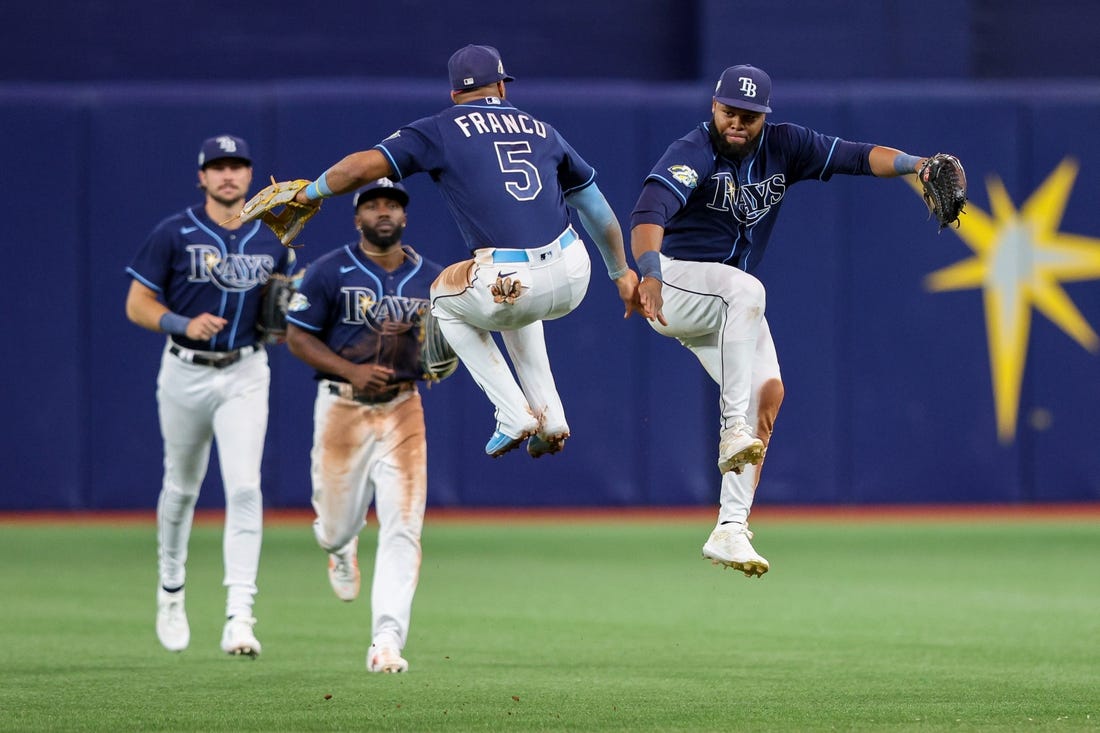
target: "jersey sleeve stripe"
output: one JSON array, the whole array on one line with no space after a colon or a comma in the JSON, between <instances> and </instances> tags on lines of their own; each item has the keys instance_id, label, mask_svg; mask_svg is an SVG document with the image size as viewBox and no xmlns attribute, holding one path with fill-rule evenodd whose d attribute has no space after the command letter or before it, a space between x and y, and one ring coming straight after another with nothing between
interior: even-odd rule
<instances>
[{"instance_id":1,"label":"jersey sleeve stripe","mask_svg":"<svg viewBox=\"0 0 1100 733\"><path fill-rule=\"evenodd\" d=\"M387 158L394 173L394 175L390 177L394 180L402 180L403 175L395 160L391 154L383 144L379 144L374 147L378 150Z\"/></svg>"},{"instance_id":2,"label":"jersey sleeve stripe","mask_svg":"<svg viewBox=\"0 0 1100 733\"><path fill-rule=\"evenodd\" d=\"M297 326L312 332L316 333L321 331L321 328L306 323L288 314L286 318L287 321Z\"/></svg>"},{"instance_id":3,"label":"jersey sleeve stripe","mask_svg":"<svg viewBox=\"0 0 1100 733\"><path fill-rule=\"evenodd\" d=\"M594 169L588 179L580 185L567 189L563 189L563 197L586 188L594 182L596 175L596 173Z\"/></svg>"},{"instance_id":4,"label":"jersey sleeve stripe","mask_svg":"<svg viewBox=\"0 0 1100 733\"><path fill-rule=\"evenodd\" d=\"M834 138L833 142L826 160L821 173L819 176L819 180L823 180L838 143L839 143L839 138Z\"/></svg>"},{"instance_id":5,"label":"jersey sleeve stripe","mask_svg":"<svg viewBox=\"0 0 1100 733\"><path fill-rule=\"evenodd\" d=\"M147 287L158 293L163 293L162 288L147 279L141 275L131 267L127 267L126 272Z\"/></svg>"}]
</instances>

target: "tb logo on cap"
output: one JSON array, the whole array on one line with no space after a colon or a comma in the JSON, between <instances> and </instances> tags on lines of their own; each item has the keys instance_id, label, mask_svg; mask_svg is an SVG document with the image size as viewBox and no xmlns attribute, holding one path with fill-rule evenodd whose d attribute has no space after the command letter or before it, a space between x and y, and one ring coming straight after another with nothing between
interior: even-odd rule
<instances>
[{"instance_id":1,"label":"tb logo on cap","mask_svg":"<svg viewBox=\"0 0 1100 733\"><path fill-rule=\"evenodd\" d=\"M237 145L235 140L229 136L219 136L216 140L217 143L222 150L227 153L233 153L237 152Z\"/></svg>"},{"instance_id":2,"label":"tb logo on cap","mask_svg":"<svg viewBox=\"0 0 1100 733\"><path fill-rule=\"evenodd\" d=\"M740 82L740 89L743 95L748 98L752 98L756 97L757 91L757 85L751 77L739 77L738 81Z\"/></svg>"}]
</instances>

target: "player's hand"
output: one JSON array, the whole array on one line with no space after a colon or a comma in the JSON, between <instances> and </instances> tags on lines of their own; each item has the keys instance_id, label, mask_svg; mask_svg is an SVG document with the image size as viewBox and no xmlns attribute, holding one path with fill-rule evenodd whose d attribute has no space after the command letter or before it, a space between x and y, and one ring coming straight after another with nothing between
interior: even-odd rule
<instances>
[{"instance_id":1,"label":"player's hand","mask_svg":"<svg viewBox=\"0 0 1100 733\"><path fill-rule=\"evenodd\" d=\"M209 313L203 313L191 319L186 330L186 337L194 341L203 341L211 339L227 325L227 320Z\"/></svg>"},{"instance_id":2,"label":"player's hand","mask_svg":"<svg viewBox=\"0 0 1100 733\"><path fill-rule=\"evenodd\" d=\"M619 296L625 305L624 318L629 318L632 312L642 313L641 305L638 299L637 289L638 279L637 275L632 269L628 269L625 273L617 279L614 282L618 290Z\"/></svg>"},{"instance_id":3,"label":"player's hand","mask_svg":"<svg viewBox=\"0 0 1100 733\"><path fill-rule=\"evenodd\" d=\"M662 282L656 278L646 277L639 282L637 289L637 294L640 304L639 312L649 320L656 320L663 326L669 325L663 314Z\"/></svg>"},{"instance_id":4,"label":"player's hand","mask_svg":"<svg viewBox=\"0 0 1100 733\"><path fill-rule=\"evenodd\" d=\"M365 392L377 392L383 390L388 384L395 372L392 368L374 364L357 364L350 369L348 374L344 375L352 385L355 390Z\"/></svg>"}]
</instances>

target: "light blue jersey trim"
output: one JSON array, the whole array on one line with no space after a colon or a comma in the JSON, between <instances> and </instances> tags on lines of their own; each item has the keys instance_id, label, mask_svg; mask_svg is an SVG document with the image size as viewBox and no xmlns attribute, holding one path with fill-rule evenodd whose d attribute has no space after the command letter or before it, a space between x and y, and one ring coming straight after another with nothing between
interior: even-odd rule
<instances>
[{"instance_id":1,"label":"light blue jersey trim","mask_svg":"<svg viewBox=\"0 0 1100 733\"><path fill-rule=\"evenodd\" d=\"M127 267L125 271L133 277L133 278L152 290L158 293L163 293L162 289L158 286L145 278L131 267Z\"/></svg>"},{"instance_id":2,"label":"light blue jersey trim","mask_svg":"<svg viewBox=\"0 0 1100 733\"><path fill-rule=\"evenodd\" d=\"M392 155L382 143L375 145L375 149L379 150L386 158L389 162L390 166L394 172L394 175L389 177L394 180L400 180L404 178L395 160Z\"/></svg>"},{"instance_id":3,"label":"light blue jersey trim","mask_svg":"<svg viewBox=\"0 0 1100 733\"><path fill-rule=\"evenodd\" d=\"M238 303L236 313L230 335L229 349L233 349L237 340L237 336L240 330L240 321L244 310L244 306L248 290L237 293ZM258 219L254 223L251 231L241 237L238 243L238 254L244 254L245 246L258 232L261 223Z\"/></svg>"},{"instance_id":4,"label":"light blue jersey trim","mask_svg":"<svg viewBox=\"0 0 1100 733\"><path fill-rule=\"evenodd\" d=\"M830 162L832 157L839 142L839 138L834 138L834 141L830 149L830 151L821 173L819 176L819 180L823 180L825 174L828 169L829 162Z\"/></svg>"},{"instance_id":5,"label":"light blue jersey trim","mask_svg":"<svg viewBox=\"0 0 1100 733\"><path fill-rule=\"evenodd\" d=\"M419 272L423 264L423 258L420 257L413 268L398 284L396 290L396 296L403 296L403 287L413 276Z\"/></svg>"},{"instance_id":6,"label":"light blue jersey trim","mask_svg":"<svg viewBox=\"0 0 1100 733\"><path fill-rule=\"evenodd\" d=\"M581 184L572 188L563 190L563 196L566 197L591 185L596 177L596 173L594 169L589 178Z\"/></svg>"},{"instance_id":7,"label":"light blue jersey trim","mask_svg":"<svg viewBox=\"0 0 1100 733\"><path fill-rule=\"evenodd\" d=\"M319 333L322 329L303 322L288 314L286 318L288 322L311 332Z\"/></svg>"},{"instance_id":8,"label":"light blue jersey trim","mask_svg":"<svg viewBox=\"0 0 1100 733\"><path fill-rule=\"evenodd\" d=\"M213 238L217 243L220 249L223 258L227 256L228 252L227 248L222 238L215 232L196 217L192 209L188 209L186 213L189 218L201 229ZM221 294L221 304L217 315L224 318L227 308L227 299L228 295L224 290ZM235 322L230 331L230 335L227 345L229 349L233 349L234 347L237 324ZM208 341L212 350L216 344L217 334Z\"/></svg>"}]
</instances>

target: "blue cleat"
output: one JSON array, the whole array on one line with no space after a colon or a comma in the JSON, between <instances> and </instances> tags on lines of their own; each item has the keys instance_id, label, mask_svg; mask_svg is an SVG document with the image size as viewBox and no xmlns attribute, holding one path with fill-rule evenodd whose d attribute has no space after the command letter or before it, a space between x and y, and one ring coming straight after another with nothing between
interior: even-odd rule
<instances>
[{"instance_id":1,"label":"blue cleat","mask_svg":"<svg viewBox=\"0 0 1100 733\"><path fill-rule=\"evenodd\" d=\"M518 446L527 436L513 437L498 430L495 431L486 445L485 450L486 454L494 458L500 457Z\"/></svg>"}]
</instances>

